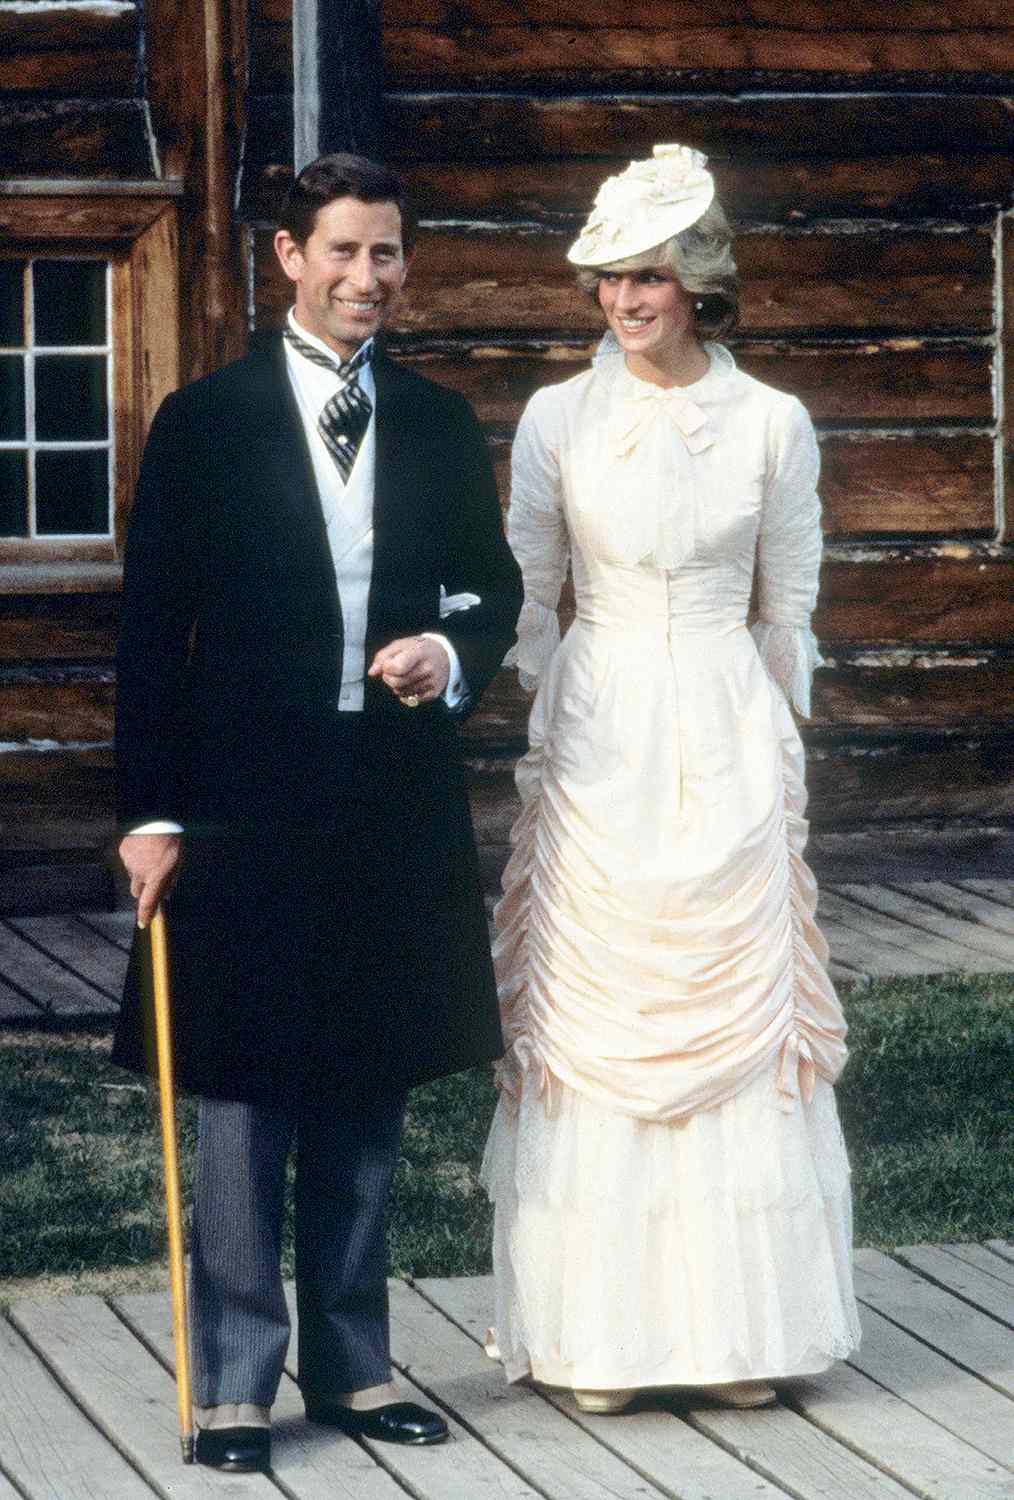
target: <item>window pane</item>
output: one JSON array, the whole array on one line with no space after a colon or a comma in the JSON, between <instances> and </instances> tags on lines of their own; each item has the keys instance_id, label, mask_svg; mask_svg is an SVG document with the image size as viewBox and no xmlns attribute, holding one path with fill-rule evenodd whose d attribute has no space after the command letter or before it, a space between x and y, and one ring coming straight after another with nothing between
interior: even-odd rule
<instances>
[{"instance_id":1,"label":"window pane","mask_svg":"<svg viewBox=\"0 0 1014 1500\"><path fill-rule=\"evenodd\" d=\"M41 535L77 533L106 535L109 530L109 493L108 452L101 450L38 452L36 456L36 534Z\"/></svg>"},{"instance_id":2,"label":"window pane","mask_svg":"<svg viewBox=\"0 0 1014 1500\"><path fill-rule=\"evenodd\" d=\"M0 356L0 441L23 441L25 437L24 364L23 356Z\"/></svg>"},{"instance_id":3,"label":"window pane","mask_svg":"<svg viewBox=\"0 0 1014 1500\"><path fill-rule=\"evenodd\" d=\"M105 261L89 261L37 260L33 265L34 288L34 341L36 345L55 346L106 344L106 290Z\"/></svg>"},{"instance_id":4,"label":"window pane","mask_svg":"<svg viewBox=\"0 0 1014 1500\"><path fill-rule=\"evenodd\" d=\"M104 440L108 437L106 374L106 356L41 356L35 361L36 435L40 441Z\"/></svg>"},{"instance_id":5,"label":"window pane","mask_svg":"<svg viewBox=\"0 0 1014 1500\"><path fill-rule=\"evenodd\" d=\"M24 262L0 260L0 347L23 347L25 342L24 323Z\"/></svg>"},{"instance_id":6,"label":"window pane","mask_svg":"<svg viewBox=\"0 0 1014 1500\"><path fill-rule=\"evenodd\" d=\"M27 455L23 452L0 451L0 536L27 536L28 497L27 486Z\"/></svg>"}]
</instances>

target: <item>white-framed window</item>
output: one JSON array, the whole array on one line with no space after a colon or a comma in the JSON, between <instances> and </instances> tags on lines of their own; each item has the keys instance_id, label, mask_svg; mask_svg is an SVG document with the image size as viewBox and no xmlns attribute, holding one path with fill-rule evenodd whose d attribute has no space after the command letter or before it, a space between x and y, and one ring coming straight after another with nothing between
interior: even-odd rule
<instances>
[{"instance_id":1,"label":"white-framed window","mask_svg":"<svg viewBox=\"0 0 1014 1500\"><path fill-rule=\"evenodd\" d=\"M116 457L114 410L113 280L111 260L98 255L60 251L0 258L0 539L51 542L111 538L114 533Z\"/></svg>"}]
</instances>

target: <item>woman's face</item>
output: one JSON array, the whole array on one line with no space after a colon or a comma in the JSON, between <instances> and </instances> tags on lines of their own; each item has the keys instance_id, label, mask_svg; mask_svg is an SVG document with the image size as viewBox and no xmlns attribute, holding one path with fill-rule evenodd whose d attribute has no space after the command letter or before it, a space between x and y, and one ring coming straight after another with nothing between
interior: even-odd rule
<instances>
[{"instance_id":1,"label":"woman's face","mask_svg":"<svg viewBox=\"0 0 1014 1500\"><path fill-rule=\"evenodd\" d=\"M655 363L662 363L685 352L688 345L696 344L693 297L685 291L672 272L663 266L626 272L606 271L601 274L598 286L598 299L612 331L628 356L640 356Z\"/></svg>"}]
</instances>

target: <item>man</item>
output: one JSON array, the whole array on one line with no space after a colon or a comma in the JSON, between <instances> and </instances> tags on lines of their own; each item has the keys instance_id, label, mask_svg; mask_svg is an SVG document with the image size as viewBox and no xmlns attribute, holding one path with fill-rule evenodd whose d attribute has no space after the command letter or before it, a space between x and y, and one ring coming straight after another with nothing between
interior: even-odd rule
<instances>
[{"instance_id":1,"label":"man","mask_svg":"<svg viewBox=\"0 0 1014 1500\"><path fill-rule=\"evenodd\" d=\"M274 246L296 296L282 340L167 398L148 437L126 553L116 722L122 849L142 929L171 886L177 1075L200 1096L191 1287L198 1461L238 1471L269 1466L269 1417L290 1333L278 1262L286 1159L295 1141L299 1380L309 1419L391 1442L435 1443L448 1431L440 1416L400 1399L390 1377L383 1214L399 1143L405 1091L415 1083L497 1057L501 1044L476 855L452 721L474 705L511 642L521 597L517 570L504 541L487 451L467 402L394 363L376 337L394 309L409 265L414 228L398 177L361 157L322 157L296 178ZM144 958L136 945L113 1056L129 1068L150 1065Z\"/></svg>"}]
</instances>

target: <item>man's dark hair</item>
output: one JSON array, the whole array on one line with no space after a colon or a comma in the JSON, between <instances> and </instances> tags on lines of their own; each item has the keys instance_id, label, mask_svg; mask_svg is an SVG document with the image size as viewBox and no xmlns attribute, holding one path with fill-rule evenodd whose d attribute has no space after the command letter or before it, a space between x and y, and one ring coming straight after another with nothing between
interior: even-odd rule
<instances>
[{"instance_id":1,"label":"man's dark hair","mask_svg":"<svg viewBox=\"0 0 1014 1500\"><path fill-rule=\"evenodd\" d=\"M279 218L279 227L288 232L298 244L304 245L313 231L318 212L337 198L351 197L365 203L393 202L400 210L402 246L406 254L414 247L418 220L409 202L405 185L398 173L388 167L352 153L336 153L318 158L305 166L295 179L288 193Z\"/></svg>"}]
</instances>

